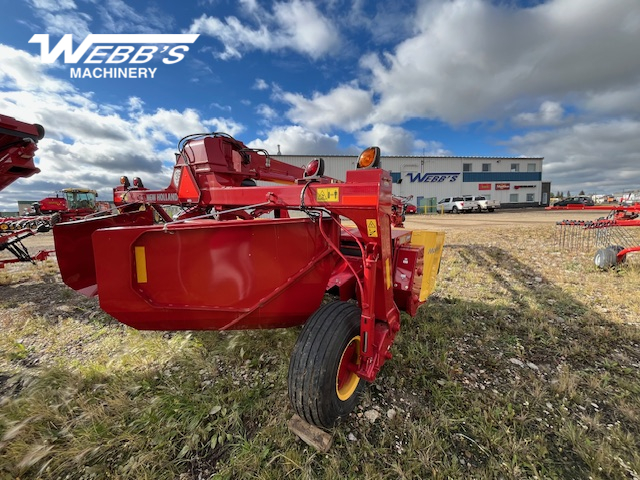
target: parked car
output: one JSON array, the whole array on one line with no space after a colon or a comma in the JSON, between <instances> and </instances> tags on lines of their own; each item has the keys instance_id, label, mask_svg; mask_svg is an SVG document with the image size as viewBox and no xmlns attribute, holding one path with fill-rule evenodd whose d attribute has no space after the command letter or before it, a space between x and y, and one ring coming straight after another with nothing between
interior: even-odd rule
<instances>
[{"instance_id":1,"label":"parked car","mask_svg":"<svg viewBox=\"0 0 640 480\"><path fill-rule=\"evenodd\" d=\"M461 213L471 212L478 209L479 206L477 202L473 201L467 201L461 196L459 197L446 197L442 199L438 202L438 211L441 211L455 213Z\"/></svg>"},{"instance_id":2,"label":"parked car","mask_svg":"<svg viewBox=\"0 0 640 480\"><path fill-rule=\"evenodd\" d=\"M464 196L465 202L470 201L474 201L478 203L478 207L477 212L485 211L492 212L496 209L500 208L502 206L498 200L490 200L483 196Z\"/></svg>"},{"instance_id":3,"label":"parked car","mask_svg":"<svg viewBox=\"0 0 640 480\"><path fill-rule=\"evenodd\" d=\"M575 197L570 197L554 203L553 206L581 205L586 206L594 206L594 202L590 197L584 196L579 196Z\"/></svg>"},{"instance_id":4,"label":"parked car","mask_svg":"<svg viewBox=\"0 0 640 480\"><path fill-rule=\"evenodd\" d=\"M417 206L413 204L409 203L407 205L406 203L405 212L407 214L416 214L417 212Z\"/></svg>"}]
</instances>

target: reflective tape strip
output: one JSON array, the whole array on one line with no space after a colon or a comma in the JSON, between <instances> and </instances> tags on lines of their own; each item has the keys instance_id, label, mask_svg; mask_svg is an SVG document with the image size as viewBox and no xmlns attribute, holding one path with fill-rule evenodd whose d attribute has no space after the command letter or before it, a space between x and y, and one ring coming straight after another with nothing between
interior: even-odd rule
<instances>
[{"instance_id":1,"label":"reflective tape strip","mask_svg":"<svg viewBox=\"0 0 640 480\"><path fill-rule=\"evenodd\" d=\"M137 283L147 283L146 255L144 246L136 246L134 249L135 254L136 268Z\"/></svg>"},{"instance_id":2,"label":"reflective tape strip","mask_svg":"<svg viewBox=\"0 0 640 480\"><path fill-rule=\"evenodd\" d=\"M378 203L379 197L375 195L343 195L341 204L346 205L352 205L356 206L361 205L377 205Z\"/></svg>"}]
</instances>

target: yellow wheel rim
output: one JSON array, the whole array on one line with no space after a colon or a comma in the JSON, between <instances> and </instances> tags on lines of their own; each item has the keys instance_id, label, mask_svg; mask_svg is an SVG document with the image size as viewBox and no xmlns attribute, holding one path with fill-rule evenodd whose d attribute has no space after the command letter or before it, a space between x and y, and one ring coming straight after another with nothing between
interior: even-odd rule
<instances>
[{"instance_id":1,"label":"yellow wheel rim","mask_svg":"<svg viewBox=\"0 0 640 480\"><path fill-rule=\"evenodd\" d=\"M346 401L353 395L357 388L360 378L355 372L355 367L359 366L360 362L360 336L358 335L352 338L343 351L338 368L336 379L336 394L341 401Z\"/></svg>"}]
</instances>

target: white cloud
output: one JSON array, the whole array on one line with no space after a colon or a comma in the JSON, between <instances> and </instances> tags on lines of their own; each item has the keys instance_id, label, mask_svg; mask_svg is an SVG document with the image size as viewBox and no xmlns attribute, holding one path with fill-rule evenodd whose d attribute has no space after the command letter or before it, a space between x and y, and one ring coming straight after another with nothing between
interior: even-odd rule
<instances>
[{"instance_id":1,"label":"white cloud","mask_svg":"<svg viewBox=\"0 0 640 480\"><path fill-rule=\"evenodd\" d=\"M391 53L364 56L360 64L374 76L371 87L380 98L374 118L377 122L396 123L414 117L437 118L453 124L512 115L514 109L522 111L518 104L542 95L551 99L587 91L596 92L616 86L622 88L637 84L640 74L637 47L640 42L640 29L629 18L638 18L640 3L635 0L552 0L528 9L516 9L480 0L426 1L416 17L416 34L402 43Z\"/></svg>"},{"instance_id":2,"label":"white cloud","mask_svg":"<svg viewBox=\"0 0 640 480\"><path fill-rule=\"evenodd\" d=\"M259 90L264 90L268 89L268 85L266 81L264 79L258 78L257 78L253 87L254 89Z\"/></svg>"},{"instance_id":3,"label":"white cloud","mask_svg":"<svg viewBox=\"0 0 640 480\"><path fill-rule=\"evenodd\" d=\"M55 11L76 9L76 3L72 0L31 0L31 4L32 4L34 8L40 11Z\"/></svg>"},{"instance_id":4,"label":"white cloud","mask_svg":"<svg viewBox=\"0 0 640 480\"><path fill-rule=\"evenodd\" d=\"M552 130L538 131L514 137L505 144L519 154L544 156L543 171L543 180L552 182L551 190L576 191L583 190L591 193L605 193L631 187L638 188L637 170L640 159L640 121L625 119L577 124L569 127Z\"/></svg>"},{"instance_id":5,"label":"white cloud","mask_svg":"<svg viewBox=\"0 0 640 480\"><path fill-rule=\"evenodd\" d=\"M549 126L558 125L563 122L564 109L558 102L546 101L540 105L538 112L532 112L520 113L514 117L514 122L519 125L526 126Z\"/></svg>"},{"instance_id":6,"label":"white cloud","mask_svg":"<svg viewBox=\"0 0 640 480\"><path fill-rule=\"evenodd\" d=\"M56 66L42 66L39 57L0 44L0 112L23 121L42 124L45 128L45 137L39 142L36 160L41 173L15 182L1 193L0 210L14 210L16 199L34 200L49 195L55 190L71 186L94 188L106 199L111 199L111 188L116 185L121 175L140 176L150 188L165 188L169 182L168 168L174 164L173 150L179 139L186 134L219 131L236 135L245 128L231 118L203 118L197 110L190 108L180 110L159 108L151 112L145 110L143 101L137 97L125 98L121 105L105 105L94 102L92 94L78 91L68 82L54 79L46 71Z\"/></svg>"},{"instance_id":7,"label":"white cloud","mask_svg":"<svg viewBox=\"0 0 640 480\"><path fill-rule=\"evenodd\" d=\"M285 45L293 44L297 51L307 54L313 58L318 58L332 51L338 44L338 31L333 27L332 22L320 13L312 2L296 0L286 3L282 2L274 4L274 13L275 23L283 29L284 36L278 39Z\"/></svg>"},{"instance_id":8,"label":"white cloud","mask_svg":"<svg viewBox=\"0 0 640 480\"><path fill-rule=\"evenodd\" d=\"M400 127L394 127L379 124L373 126L370 130L359 132L355 135L359 144L369 146L374 145L380 147L382 155L408 155L412 153L414 144L414 137L408 132Z\"/></svg>"},{"instance_id":9,"label":"white cloud","mask_svg":"<svg viewBox=\"0 0 640 480\"><path fill-rule=\"evenodd\" d=\"M145 7L143 11L139 11L122 0L104 0L99 2L95 2L104 29L109 32L120 33L172 33L174 26L174 21L172 17L164 13L157 8L152 6Z\"/></svg>"},{"instance_id":10,"label":"white cloud","mask_svg":"<svg viewBox=\"0 0 640 480\"><path fill-rule=\"evenodd\" d=\"M339 137L322 134L306 130L299 126L289 126L285 127L278 127L268 131L266 140L257 139L247 143L247 146L254 148L262 148L274 155L279 149L281 153L287 155L301 155L308 154L312 155L333 154L344 154L344 149L339 148Z\"/></svg>"},{"instance_id":11,"label":"white cloud","mask_svg":"<svg viewBox=\"0 0 640 480\"><path fill-rule=\"evenodd\" d=\"M333 1L326 2L328 10L334 15L335 21L343 28L348 30L365 31L369 42L376 45L389 44L406 39L407 33L413 31L414 17L411 13L416 7L416 0L399 0L380 2L373 2L369 0Z\"/></svg>"},{"instance_id":12,"label":"white cloud","mask_svg":"<svg viewBox=\"0 0 640 480\"><path fill-rule=\"evenodd\" d=\"M235 136L241 132L244 127L231 119L217 118L203 119L195 109L187 108L182 111L159 108L152 114L146 113L136 116L136 132L140 135L150 135L154 141L164 144L168 144L187 135L198 133L223 132Z\"/></svg>"},{"instance_id":13,"label":"white cloud","mask_svg":"<svg viewBox=\"0 0 640 480\"><path fill-rule=\"evenodd\" d=\"M30 0L34 14L41 19L44 25L45 33L55 35L73 34L76 41L80 41L89 34L91 33L89 26L92 20L91 16L77 10L77 6L73 0Z\"/></svg>"},{"instance_id":14,"label":"white cloud","mask_svg":"<svg viewBox=\"0 0 640 480\"><path fill-rule=\"evenodd\" d=\"M588 115L591 108L614 113L624 109L638 112L640 103L640 63L636 48L640 43L640 3L635 0L551 0L530 8L515 8L482 0L435 1L421 2L414 19L413 35L398 45L393 52L363 55L360 64L364 72L358 81L371 80L366 88L355 83L341 85L323 93L303 94L291 92L277 92L277 97L291 105L286 117L308 129L322 131L343 129L352 132L375 124L394 125L415 118L440 120L453 125L510 118L520 126L539 126L562 125L573 118L566 115L566 109Z\"/></svg>"},{"instance_id":15,"label":"white cloud","mask_svg":"<svg viewBox=\"0 0 640 480\"><path fill-rule=\"evenodd\" d=\"M174 28L174 19L154 6L148 6L140 12L123 0L88 0L94 4L97 14L96 18L80 10L74 0L30 0L34 15L41 20L44 28L44 33L55 35L73 34L75 42L81 42L88 34L92 33L90 25L100 23L100 33L170 33Z\"/></svg>"},{"instance_id":16,"label":"white cloud","mask_svg":"<svg viewBox=\"0 0 640 480\"><path fill-rule=\"evenodd\" d=\"M255 12L259 10L259 6L258 5L257 0L239 0L242 5L243 9L244 9L248 12Z\"/></svg>"},{"instance_id":17,"label":"white cloud","mask_svg":"<svg viewBox=\"0 0 640 480\"><path fill-rule=\"evenodd\" d=\"M453 152L445 148L441 142L437 141L432 141L416 140L414 143L414 148L413 155L442 156L448 156L453 155Z\"/></svg>"},{"instance_id":18,"label":"white cloud","mask_svg":"<svg viewBox=\"0 0 640 480\"><path fill-rule=\"evenodd\" d=\"M66 82L44 75L44 67L39 58L33 56L24 51L15 49L6 45L0 44L0 61L3 65L0 69L0 82L1 88L5 89L9 88L17 90L30 90L36 88L41 91L54 93L73 90L71 85Z\"/></svg>"},{"instance_id":19,"label":"white cloud","mask_svg":"<svg viewBox=\"0 0 640 480\"><path fill-rule=\"evenodd\" d=\"M256 110L256 112L266 120L273 120L278 118L278 114L276 110L269 106L265 104L259 104Z\"/></svg>"},{"instance_id":20,"label":"white cloud","mask_svg":"<svg viewBox=\"0 0 640 480\"><path fill-rule=\"evenodd\" d=\"M226 118L221 118L217 117L203 120L204 125L208 128L208 132L217 132L226 133L234 137L238 136L241 133L245 130L245 127L241 124L232 119Z\"/></svg>"},{"instance_id":21,"label":"white cloud","mask_svg":"<svg viewBox=\"0 0 640 480\"><path fill-rule=\"evenodd\" d=\"M220 110L229 112L232 111L232 107L229 105L224 105L217 102L211 102L209 106L214 107Z\"/></svg>"},{"instance_id":22,"label":"white cloud","mask_svg":"<svg viewBox=\"0 0 640 480\"><path fill-rule=\"evenodd\" d=\"M439 142L429 142L421 140L416 140L414 134L400 127L380 124L375 124L370 130L357 132L356 136L359 145L363 148L374 145L381 148L381 154L386 156L391 155L414 155L418 154L431 155L445 155L451 153L444 149Z\"/></svg>"},{"instance_id":23,"label":"white cloud","mask_svg":"<svg viewBox=\"0 0 640 480\"><path fill-rule=\"evenodd\" d=\"M276 2L271 12L264 10L254 1L244 2L252 16L243 20L233 16L227 17L223 20L211 16L203 15L192 22L188 32L204 34L218 39L224 46L224 50L215 55L221 59L241 58L246 51L258 50L274 52L276 51L291 50L315 59L319 58L333 51L339 45L339 33L330 20L323 16L311 1L293 0L289 2Z\"/></svg>"},{"instance_id":24,"label":"white cloud","mask_svg":"<svg viewBox=\"0 0 640 480\"><path fill-rule=\"evenodd\" d=\"M588 111L600 114L628 115L640 112L640 79L636 84L623 87L617 87L613 84L610 88L595 92L589 92L579 104L583 108Z\"/></svg>"},{"instance_id":25,"label":"white cloud","mask_svg":"<svg viewBox=\"0 0 640 480\"><path fill-rule=\"evenodd\" d=\"M54 13L44 12L41 16L45 26L46 33L53 35L58 35L73 34L75 41L80 42L91 33L89 25L91 21L91 17L85 13L77 12Z\"/></svg>"},{"instance_id":26,"label":"white cloud","mask_svg":"<svg viewBox=\"0 0 640 480\"><path fill-rule=\"evenodd\" d=\"M348 131L352 131L362 128L367 122L367 118L373 107L371 93L350 85L342 85L335 88L325 95L314 93L312 99L308 100L300 94L288 93L279 94L282 100L293 106L287 113L288 118L310 129L325 129L338 128Z\"/></svg>"}]
</instances>

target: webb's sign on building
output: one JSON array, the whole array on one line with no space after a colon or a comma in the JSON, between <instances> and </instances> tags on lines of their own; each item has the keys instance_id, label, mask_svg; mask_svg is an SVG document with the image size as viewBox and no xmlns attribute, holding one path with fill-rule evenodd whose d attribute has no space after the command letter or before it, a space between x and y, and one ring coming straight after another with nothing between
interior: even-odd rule
<instances>
[{"instance_id":1,"label":"webb's sign on building","mask_svg":"<svg viewBox=\"0 0 640 480\"><path fill-rule=\"evenodd\" d=\"M446 182L444 181L455 182L461 174L459 173L423 173L425 174L417 173L406 173L406 176L408 176L411 183L416 182Z\"/></svg>"}]
</instances>

